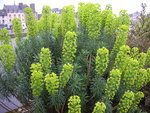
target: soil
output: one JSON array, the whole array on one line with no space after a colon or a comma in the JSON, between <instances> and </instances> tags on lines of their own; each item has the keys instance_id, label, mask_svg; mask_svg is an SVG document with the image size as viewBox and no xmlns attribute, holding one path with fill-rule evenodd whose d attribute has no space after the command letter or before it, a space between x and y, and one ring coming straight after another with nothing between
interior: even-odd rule
<instances>
[{"instance_id":1,"label":"soil","mask_svg":"<svg viewBox=\"0 0 150 113\"><path fill-rule=\"evenodd\" d=\"M141 91L143 92L145 96L141 101L139 106L141 106L142 111L145 112L150 113L150 83L149 83L144 87L143 87Z\"/></svg>"}]
</instances>

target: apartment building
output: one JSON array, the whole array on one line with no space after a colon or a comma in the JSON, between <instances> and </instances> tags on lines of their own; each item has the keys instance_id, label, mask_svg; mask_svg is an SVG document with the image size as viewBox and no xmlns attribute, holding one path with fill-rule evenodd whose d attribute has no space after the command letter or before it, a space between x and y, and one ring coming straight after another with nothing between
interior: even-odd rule
<instances>
[{"instance_id":1,"label":"apartment building","mask_svg":"<svg viewBox=\"0 0 150 113\"><path fill-rule=\"evenodd\" d=\"M0 28L4 28L11 29L12 27L12 20L15 18L19 18L21 20L23 29L27 28L26 27L25 17L24 10L26 7L30 7L33 9L33 13L35 14L36 19L38 18L38 14L35 10L35 4L31 3L33 4L30 4L30 6L27 5L22 3L17 4L19 5L13 4L15 5L5 5L4 4L3 9L0 10Z\"/></svg>"}]
</instances>

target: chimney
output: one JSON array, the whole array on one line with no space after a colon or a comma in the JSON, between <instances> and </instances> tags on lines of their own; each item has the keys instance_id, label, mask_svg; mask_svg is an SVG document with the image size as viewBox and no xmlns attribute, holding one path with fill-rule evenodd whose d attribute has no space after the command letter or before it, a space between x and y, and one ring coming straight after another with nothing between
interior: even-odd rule
<instances>
[{"instance_id":1,"label":"chimney","mask_svg":"<svg viewBox=\"0 0 150 113\"><path fill-rule=\"evenodd\" d=\"M23 9L23 3L19 3L19 8L22 9Z\"/></svg>"},{"instance_id":2,"label":"chimney","mask_svg":"<svg viewBox=\"0 0 150 113\"><path fill-rule=\"evenodd\" d=\"M31 5L30 3L30 8L34 9L33 10L34 13L35 11L35 4L33 2Z\"/></svg>"}]
</instances>

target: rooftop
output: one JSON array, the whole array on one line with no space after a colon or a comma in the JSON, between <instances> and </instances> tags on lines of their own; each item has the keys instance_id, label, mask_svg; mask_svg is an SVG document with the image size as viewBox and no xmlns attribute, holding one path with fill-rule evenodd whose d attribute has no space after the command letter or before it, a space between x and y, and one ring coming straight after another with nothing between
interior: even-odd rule
<instances>
[{"instance_id":1,"label":"rooftop","mask_svg":"<svg viewBox=\"0 0 150 113\"><path fill-rule=\"evenodd\" d=\"M6 16L7 15L6 10L0 10L0 16Z\"/></svg>"},{"instance_id":2,"label":"rooftop","mask_svg":"<svg viewBox=\"0 0 150 113\"><path fill-rule=\"evenodd\" d=\"M3 9L7 11L7 13L11 12L9 13L15 12L19 12L23 13L25 8L29 6L25 4L14 5L16 4L12 5L4 5Z\"/></svg>"},{"instance_id":3,"label":"rooftop","mask_svg":"<svg viewBox=\"0 0 150 113\"><path fill-rule=\"evenodd\" d=\"M3 9L0 10L0 16L6 16L8 12L9 13L24 13L24 9L27 7L30 7L28 5L21 3L20 3L17 5L13 4L15 5L4 5ZM33 10L34 13L38 13L35 11L35 4L30 4L30 6Z\"/></svg>"}]
</instances>

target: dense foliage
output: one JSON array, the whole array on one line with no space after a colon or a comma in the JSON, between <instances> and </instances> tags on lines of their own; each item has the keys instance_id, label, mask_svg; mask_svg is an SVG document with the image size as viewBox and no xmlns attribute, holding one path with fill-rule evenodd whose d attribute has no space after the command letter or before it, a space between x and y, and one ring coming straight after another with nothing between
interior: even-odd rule
<instances>
[{"instance_id":1,"label":"dense foliage","mask_svg":"<svg viewBox=\"0 0 150 113\"><path fill-rule=\"evenodd\" d=\"M75 12L74 6L65 6L62 10L62 15L51 14L51 9L48 5L43 7L42 16L39 22L35 20L32 10L29 8L25 8L26 21L28 28L27 39L20 41L14 49L14 51L10 43L10 38L7 30L4 29L0 31L0 40L2 40L0 44L0 59L2 63L0 64L4 70L1 73L0 85L2 97L7 97L10 93L25 105L29 105L33 113L67 113L110 113L114 112L125 113L139 113L142 111L137 107L144 95L144 94L138 91L150 81L150 69L145 67L149 61L149 51L146 53L140 53L136 47L131 49L126 44L129 28L129 16L125 10L120 11L119 16L113 14L111 5L106 6L105 10L101 10L100 4L86 3L87 4L81 3L79 5L77 16ZM7 79L3 78L7 75ZM9 84L8 81L12 81Z\"/></svg>"}]
</instances>

